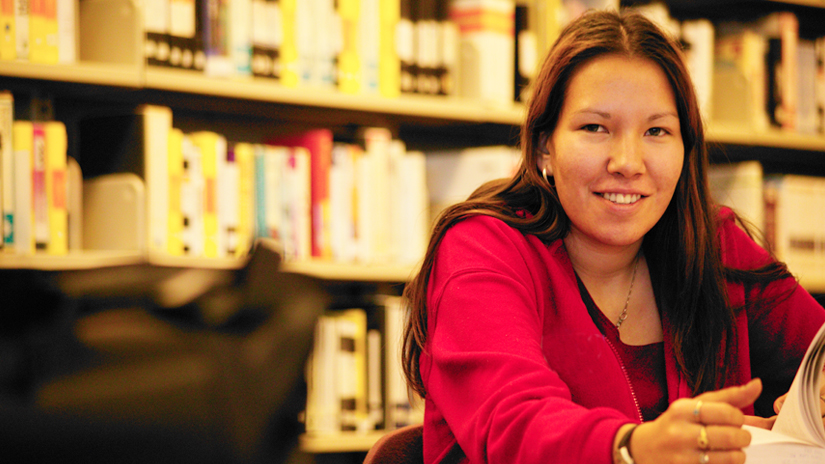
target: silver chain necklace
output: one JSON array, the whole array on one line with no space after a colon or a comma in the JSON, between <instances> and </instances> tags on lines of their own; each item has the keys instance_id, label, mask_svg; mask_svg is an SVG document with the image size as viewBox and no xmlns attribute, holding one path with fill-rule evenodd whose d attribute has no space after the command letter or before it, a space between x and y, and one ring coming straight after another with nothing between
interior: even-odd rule
<instances>
[{"instance_id":1,"label":"silver chain necklace","mask_svg":"<svg viewBox=\"0 0 825 464\"><path fill-rule=\"evenodd\" d=\"M637 267L638 267L639 258L637 255L634 265L633 272L630 285L625 303L622 311L618 319L615 323L615 328L619 329L627 317L627 314L629 302L631 296L636 274Z\"/></svg>"}]
</instances>

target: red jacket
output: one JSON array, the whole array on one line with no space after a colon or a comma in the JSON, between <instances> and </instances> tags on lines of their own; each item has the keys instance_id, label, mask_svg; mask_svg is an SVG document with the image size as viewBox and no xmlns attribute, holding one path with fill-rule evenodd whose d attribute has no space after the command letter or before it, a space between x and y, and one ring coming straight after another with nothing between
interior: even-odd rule
<instances>
[{"instance_id":1,"label":"red jacket","mask_svg":"<svg viewBox=\"0 0 825 464\"><path fill-rule=\"evenodd\" d=\"M535 236L525 235L494 218L477 215L450 228L439 247L428 291L428 339L419 367L427 391L424 436L424 462L437 463L457 442L471 463L612 463L611 448L619 426L642 420L626 374L616 354L591 319L579 293L574 270L561 240L546 246ZM789 298L765 311L740 312L737 318L738 343L732 384L741 384L754 377L763 378L766 402L786 392L808 345L825 319L825 310L805 291L798 287ZM746 269L762 265L769 256L734 224L729 210L723 210L719 231L723 260L729 266ZM664 316L665 354L669 402L692 394L678 371L668 337L668 324ZM729 297L734 307L744 302L745 292L741 284L728 285ZM791 278L772 284L769 291L781 292L795 285Z\"/></svg>"}]
</instances>

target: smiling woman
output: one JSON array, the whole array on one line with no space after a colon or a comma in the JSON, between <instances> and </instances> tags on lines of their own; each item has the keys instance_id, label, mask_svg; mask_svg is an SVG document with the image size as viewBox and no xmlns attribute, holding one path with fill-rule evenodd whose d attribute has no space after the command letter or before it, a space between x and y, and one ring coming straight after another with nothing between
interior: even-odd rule
<instances>
[{"instance_id":1,"label":"smiling woman","mask_svg":"<svg viewBox=\"0 0 825 464\"><path fill-rule=\"evenodd\" d=\"M502 463L577 462L600 463L742 462L749 435L742 423L769 426L773 400L786 392L808 344L825 320L825 311L770 254L761 248L737 224L735 213L711 203L707 185L707 154L697 100L678 44L644 17L631 13L590 12L567 26L551 49L539 73L521 134L522 162L514 177L483 185L465 201L446 210L438 220L421 271L405 289L410 313L405 337L404 368L410 385L425 398L424 462Z\"/></svg>"}]
</instances>

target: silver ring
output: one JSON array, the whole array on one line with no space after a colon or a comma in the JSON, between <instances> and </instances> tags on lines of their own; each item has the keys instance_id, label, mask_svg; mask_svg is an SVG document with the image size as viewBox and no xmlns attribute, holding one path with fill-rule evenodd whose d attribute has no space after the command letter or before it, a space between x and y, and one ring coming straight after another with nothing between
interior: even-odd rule
<instances>
[{"instance_id":1,"label":"silver ring","mask_svg":"<svg viewBox=\"0 0 825 464\"><path fill-rule=\"evenodd\" d=\"M701 452L699 460L700 464L706 464L709 462L710 458L707 452Z\"/></svg>"},{"instance_id":2,"label":"silver ring","mask_svg":"<svg viewBox=\"0 0 825 464\"><path fill-rule=\"evenodd\" d=\"M696 421L700 423L701 423L700 414L701 416L701 409L703 405L703 401L702 400L698 400L693 410L693 415Z\"/></svg>"}]
</instances>

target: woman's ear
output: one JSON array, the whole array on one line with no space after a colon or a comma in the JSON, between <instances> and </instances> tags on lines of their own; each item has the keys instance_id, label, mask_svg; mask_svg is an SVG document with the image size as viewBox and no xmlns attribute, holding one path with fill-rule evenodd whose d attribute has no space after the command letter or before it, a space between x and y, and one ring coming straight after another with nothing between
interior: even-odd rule
<instances>
[{"instance_id":1,"label":"woman's ear","mask_svg":"<svg viewBox=\"0 0 825 464\"><path fill-rule=\"evenodd\" d=\"M537 161L538 169L545 177L553 177L552 163L550 161L551 155L549 145L551 143L550 134L545 132L539 135L537 150L541 155Z\"/></svg>"}]
</instances>

